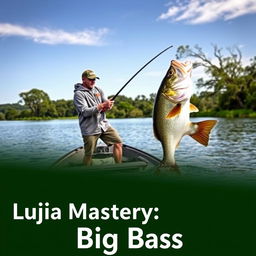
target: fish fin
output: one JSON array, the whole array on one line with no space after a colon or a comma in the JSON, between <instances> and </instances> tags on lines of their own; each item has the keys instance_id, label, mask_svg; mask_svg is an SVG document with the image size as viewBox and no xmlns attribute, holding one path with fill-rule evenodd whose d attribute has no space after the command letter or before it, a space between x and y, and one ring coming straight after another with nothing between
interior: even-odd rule
<instances>
[{"instance_id":1,"label":"fish fin","mask_svg":"<svg viewBox=\"0 0 256 256\"><path fill-rule=\"evenodd\" d=\"M178 104L173 108L172 109L167 115L166 117L167 119L177 116L175 115L179 115L181 111L181 104Z\"/></svg>"},{"instance_id":2,"label":"fish fin","mask_svg":"<svg viewBox=\"0 0 256 256\"><path fill-rule=\"evenodd\" d=\"M196 106L191 103L190 104L190 112L199 112L199 110Z\"/></svg>"},{"instance_id":3,"label":"fish fin","mask_svg":"<svg viewBox=\"0 0 256 256\"><path fill-rule=\"evenodd\" d=\"M201 144L208 147L209 135L212 129L217 122L216 120L208 120L206 121L199 122L197 123L193 123L199 126L196 132L195 133L190 135L190 136Z\"/></svg>"}]
</instances>

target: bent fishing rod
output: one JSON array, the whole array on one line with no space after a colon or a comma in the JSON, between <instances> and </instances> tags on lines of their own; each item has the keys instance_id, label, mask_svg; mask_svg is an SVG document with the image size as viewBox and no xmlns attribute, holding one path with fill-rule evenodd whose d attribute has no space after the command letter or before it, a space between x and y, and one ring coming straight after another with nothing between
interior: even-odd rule
<instances>
[{"instance_id":1,"label":"bent fishing rod","mask_svg":"<svg viewBox=\"0 0 256 256\"><path fill-rule=\"evenodd\" d=\"M120 93L131 81L134 77L138 75L138 73L139 73L149 64L155 59L163 53L169 49L173 47L172 45L168 47L162 51L154 57L149 61L141 68L124 84L120 90L116 93L114 97L111 98L111 100L114 100Z\"/></svg>"}]
</instances>

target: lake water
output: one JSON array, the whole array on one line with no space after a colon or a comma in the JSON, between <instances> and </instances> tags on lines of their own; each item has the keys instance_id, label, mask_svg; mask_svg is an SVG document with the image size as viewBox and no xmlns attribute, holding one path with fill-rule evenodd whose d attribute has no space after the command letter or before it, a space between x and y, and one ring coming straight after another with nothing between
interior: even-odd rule
<instances>
[{"instance_id":1,"label":"lake water","mask_svg":"<svg viewBox=\"0 0 256 256\"><path fill-rule=\"evenodd\" d=\"M218 123L211 134L209 146L205 147L196 142L189 136L185 136L182 140L176 152L176 161L180 168L187 170L197 168L198 172L210 173L214 172L231 173L252 173L256 172L256 119L217 119ZM83 144L78 124L78 120L53 120L49 121L0 121L0 156L2 162L8 161L12 163L21 159L30 164L46 164L52 163L66 153ZM110 120L112 126L118 130L125 144L141 149L157 157L162 158L162 149L160 144L154 137L152 129L152 118L143 118L141 119L114 119ZM213 118L190 118L194 123L203 120Z\"/></svg>"}]
</instances>

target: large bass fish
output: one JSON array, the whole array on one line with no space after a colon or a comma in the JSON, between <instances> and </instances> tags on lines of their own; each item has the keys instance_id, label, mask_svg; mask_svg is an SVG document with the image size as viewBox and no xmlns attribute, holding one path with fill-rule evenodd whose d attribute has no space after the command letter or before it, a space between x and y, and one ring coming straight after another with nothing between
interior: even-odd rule
<instances>
[{"instance_id":1,"label":"large bass fish","mask_svg":"<svg viewBox=\"0 0 256 256\"><path fill-rule=\"evenodd\" d=\"M198 108L189 102L192 94L192 82L191 78L192 64L190 61L183 63L173 59L169 68L161 84L155 100L153 115L153 125L155 137L161 142L163 150L163 157L162 166L169 166L174 167L176 166L175 159L175 151L181 140L184 135L189 135L204 146L208 146L209 135L211 130L217 121L215 120L209 120L196 123L193 123L189 121L190 112L198 112Z\"/></svg>"}]
</instances>

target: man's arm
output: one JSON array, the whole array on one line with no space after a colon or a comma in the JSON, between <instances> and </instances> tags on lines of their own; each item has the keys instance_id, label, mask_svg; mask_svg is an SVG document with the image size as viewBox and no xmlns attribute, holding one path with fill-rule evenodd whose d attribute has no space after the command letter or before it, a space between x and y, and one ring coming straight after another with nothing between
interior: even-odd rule
<instances>
[{"instance_id":1,"label":"man's arm","mask_svg":"<svg viewBox=\"0 0 256 256\"><path fill-rule=\"evenodd\" d=\"M74 95L74 103L76 107L78 114L83 116L86 117L91 116L99 112L108 110L109 109L113 106L112 105L111 101L107 100L102 103L98 104L97 106L89 107L84 97L80 92L76 92Z\"/></svg>"},{"instance_id":2,"label":"man's arm","mask_svg":"<svg viewBox=\"0 0 256 256\"><path fill-rule=\"evenodd\" d=\"M76 92L74 95L74 104L76 107L78 114L83 116L85 117L92 116L94 114L98 113L100 110L99 111L98 106L89 107L84 97L80 92Z\"/></svg>"},{"instance_id":3,"label":"man's arm","mask_svg":"<svg viewBox=\"0 0 256 256\"><path fill-rule=\"evenodd\" d=\"M104 112L111 109L113 107L114 101L110 100L112 99L107 99L105 96L104 92L102 91L103 90L97 87L97 90L100 92L102 101L102 105L99 110L99 111L103 111Z\"/></svg>"}]
</instances>

